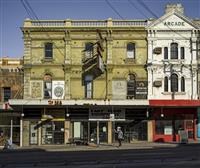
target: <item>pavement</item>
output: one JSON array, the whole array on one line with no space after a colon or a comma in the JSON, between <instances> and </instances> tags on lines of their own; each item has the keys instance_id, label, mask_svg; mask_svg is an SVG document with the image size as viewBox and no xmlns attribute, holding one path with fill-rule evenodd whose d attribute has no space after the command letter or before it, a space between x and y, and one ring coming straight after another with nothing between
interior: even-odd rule
<instances>
[{"instance_id":1,"label":"pavement","mask_svg":"<svg viewBox=\"0 0 200 168\"><path fill-rule=\"evenodd\" d=\"M117 150L136 149L144 149L163 148L173 148L182 145L188 145L196 143L199 143L200 145L200 141L190 142L186 144L174 143L159 143L155 142L139 141L140 142L126 143L122 143L122 147L121 145L119 148L117 143L109 144L99 144L99 145L91 143L92 144L86 145L68 145L70 144L64 145L50 145L34 146L18 147L20 146L13 145L13 148L9 150L19 151L23 151L38 150L53 152L54 151L83 151L102 150ZM0 151L4 149L1 146Z\"/></svg>"}]
</instances>

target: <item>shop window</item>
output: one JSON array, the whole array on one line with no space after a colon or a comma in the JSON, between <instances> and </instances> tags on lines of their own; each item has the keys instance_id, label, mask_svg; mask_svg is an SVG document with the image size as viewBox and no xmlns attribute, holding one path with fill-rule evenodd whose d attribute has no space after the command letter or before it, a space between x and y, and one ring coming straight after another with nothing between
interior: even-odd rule
<instances>
[{"instance_id":1,"label":"shop window","mask_svg":"<svg viewBox=\"0 0 200 168\"><path fill-rule=\"evenodd\" d=\"M46 43L45 46L45 58L48 59L52 59L53 57L53 44L51 43Z\"/></svg>"},{"instance_id":2,"label":"shop window","mask_svg":"<svg viewBox=\"0 0 200 168\"><path fill-rule=\"evenodd\" d=\"M181 47L181 59L185 59L185 51L184 47Z\"/></svg>"},{"instance_id":3,"label":"shop window","mask_svg":"<svg viewBox=\"0 0 200 168\"><path fill-rule=\"evenodd\" d=\"M45 75L44 78L44 99L48 99L52 98L52 79L51 75Z\"/></svg>"},{"instance_id":4,"label":"shop window","mask_svg":"<svg viewBox=\"0 0 200 168\"><path fill-rule=\"evenodd\" d=\"M168 59L168 47L164 47L164 59Z\"/></svg>"},{"instance_id":5,"label":"shop window","mask_svg":"<svg viewBox=\"0 0 200 168\"><path fill-rule=\"evenodd\" d=\"M93 77L91 75L87 75L85 78L85 98L90 99L93 97L93 83L92 80L93 82Z\"/></svg>"},{"instance_id":6,"label":"shop window","mask_svg":"<svg viewBox=\"0 0 200 168\"><path fill-rule=\"evenodd\" d=\"M3 90L3 97L4 95L3 99L5 103L6 102L11 98L11 88L9 87L4 87Z\"/></svg>"},{"instance_id":7,"label":"shop window","mask_svg":"<svg viewBox=\"0 0 200 168\"><path fill-rule=\"evenodd\" d=\"M131 99L135 97L135 86L136 82L135 79L135 75L131 74L128 75L127 88L127 99Z\"/></svg>"},{"instance_id":8,"label":"shop window","mask_svg":"<svg viewBox=\"0 0 200 168\"><path fill-rule=\"evenodd\" d=\"M178 44L176 43L171 43L171 59L178 59Z\"/></svg>"},{"instance_id":9,"label":"shop window","mask_svg":"<svg viewBox=\"0 0 200 168\"><path fill-rule=\"evenodd\" d=\"M166 120L156 120L155 124L155 128L156 134L165 135L172 135L173 134L172 127L172 121Z\"/></svg>"},{"instance_id":10,"label":"shop window","mask_svg":"<svg viewBox=\"0 0 200 168\"><path fill-rule=\"evenodd\" d=\"M86 60L93 57L93 49L94 51L93 47L93 43L86 43L85 46L85 60Z\"/></svg>"},{"instance_id":11,"label":"shop window","mask_svg":"<svg viewBox=\"0 0 200 168\"><path fill-rule=\"evenodd\" d=\"M171 77L171 92L178 92L178 75L176 74L172 74Z\"/></svg>"},{"instance_id":12,"label":"shop window","mask_svg":"<svg viewBox=\"0 0 200 168\"><path fill-rule=\"evenodd\" d=\"M168 92L168 77L165 77L164 80L164 92Z\"/></svg>"},{"instance_id":13,"label":"shop window","mask_svg":"<svg viewBox=\"0 0 200 168\"><path fill-rule=\"evenodd\" d=\"M184 120L175 120L175 134L178 134L179 132L179 130L184 130Z\"/></svg>"},{"instance_id":14,"label":"shop window","mask_svg":"<svg viewBox=\"0 0 200 168\"><path fill-rule=\"evenodd\" d=\"M183 77L181 77L181 92L185 92L185 78Z\"/></svg>"},{"instance_id":15,"label":"shop window","mask_svg":"<svg viewBox=\"0 0 200 168\"><path fill-rule=\"evenodd\" d=\"M127 46L127 58L130 58L135 59L135 44L133 43L128 43Z\"/></svg>"}]
</instances>

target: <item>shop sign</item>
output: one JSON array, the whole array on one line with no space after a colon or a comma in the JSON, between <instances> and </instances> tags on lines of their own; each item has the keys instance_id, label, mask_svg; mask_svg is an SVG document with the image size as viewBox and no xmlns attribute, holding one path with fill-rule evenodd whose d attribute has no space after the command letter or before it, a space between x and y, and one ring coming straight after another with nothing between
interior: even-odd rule
<instances>
[{"instance_id":1,"label":"shop sign","mask_svg":"<svg viewBox=\"0 0 200 168\"><path fill-rule=\"evenodd\" d=\"M164 134L167 135L172 135L172 126L165 126L164 130Z\"/></svg>"},{"instance_id":2,"label":"shop sign","mask_svg":"<svg viewBox=\"0 0 200 168\"><path fill-rule=\"evenodd\" d=\"M135 98L138 99L147 99L148 88L147 85L148 82L146 81L136 81L136 93Z\"/></svg>"},{"instance_id":3,"label":"shop sign","mask_svg":"<svg viewBox=\"0 0 200 168\"><path fill-rule=\"evenodd\" d=\"M51 105L62 105L62 101L60 100L48 100L48 104Z\"/></svg>"},{"instance_id":4,"label":"shop sign","mask_svg":"<svg viewBox=\"0 0 200 168\"><path fill-rule=\"evenodd\" d=\"M125 120L125 111L121 110L116 110L111 113L111 110L105 109L91 109L90 112L89 116L89 120L101 120L110 121Z\"/></svg>"},{"instance_id":5,"label":"shop sign","mask_svg":"<svg viewBox=\"0 0 200 168\"><path fill-rule=\"evenodd\" d=\"M171 27L176 26L185 26L185 22L180 22L173 21L169 22L164 22L164 25L167 26L173 26Z\"/></svg>"},{"instance_id":6,"label":"shop sign","mask_svg":"<svg viewBox=\"0 0 200 168\"><path fill-rule=\"evenodd\" d=\"M162 81L154 81L153 84L154 87L161 87L162 85Z\"/></svg>"},{"instance_id":7,"label":"shop sign","mask_svg":"<svg viewBox=\"0 0 200 168\"><path fill-rule=\"evenodd\" d=\"M64 97L64 81L53 81L52 84L53 85L52 88L53 90L52 95L52 99L63 99Z\"/></svg>"}]
</instances>

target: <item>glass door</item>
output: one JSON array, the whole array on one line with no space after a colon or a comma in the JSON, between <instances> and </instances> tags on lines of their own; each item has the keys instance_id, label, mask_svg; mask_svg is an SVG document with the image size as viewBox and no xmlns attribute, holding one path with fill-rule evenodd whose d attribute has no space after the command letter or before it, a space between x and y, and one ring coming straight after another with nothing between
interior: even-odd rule
<instances>
[{"instance_id":1,"label":"glass door","mask_svg":"<svg viewBox=\"0 0 200 168\"><path fill-rule=\"evenodd\" d=\"M30 123L30 145L34 145L38 144L38 130L36 128L37 123L32 123L34 122Z\"/></svg>"},{"instance_id":2,"label":"glass door","mask_svg":"<svg viewBox=\"0 0 200 168\"><path fill-rule=\"evenodd\" d=\"M194 139L194 125L193 120L185 120L185 130L187 131L188 135L188 139Z\"/></svg>"}]
</instances>

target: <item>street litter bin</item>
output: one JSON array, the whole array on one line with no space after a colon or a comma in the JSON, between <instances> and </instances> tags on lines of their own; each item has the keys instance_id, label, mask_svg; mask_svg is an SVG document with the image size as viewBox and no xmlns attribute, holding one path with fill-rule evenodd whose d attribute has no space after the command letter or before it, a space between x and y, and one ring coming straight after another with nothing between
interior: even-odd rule
<instances>
[{"instance_id":1,"label":"street litter bin","mask_svg":"<svg viewBox=\"0 0 200 168\"><path fill-rule=\"evenodd\" d=\"M181 144L185 144L188 143L188 132L185 130L180 130L178 131L180 139L179 141Z\"/></svg>"}]
</instances>

